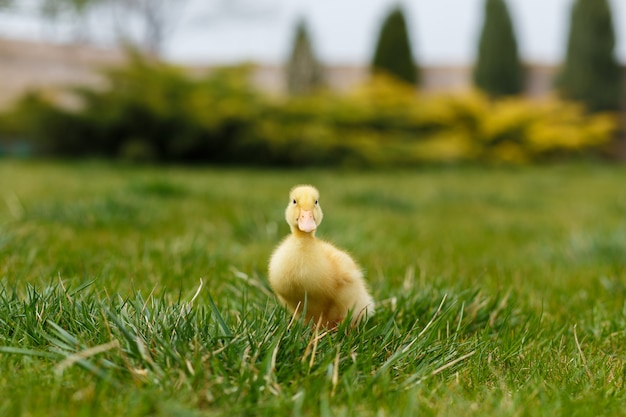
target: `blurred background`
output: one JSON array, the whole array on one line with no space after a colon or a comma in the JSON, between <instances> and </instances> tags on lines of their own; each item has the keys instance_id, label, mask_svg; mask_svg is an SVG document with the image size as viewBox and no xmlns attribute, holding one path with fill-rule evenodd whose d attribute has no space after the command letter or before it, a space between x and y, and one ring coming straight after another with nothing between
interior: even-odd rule
<instances>
[{"instance_id":1,"label":"blurred background","mask_svg":"<svg viewBox=\"0 0 626 417\"><path fill-rule=\"evenodd\" d=\"M516 164L576 157L623 160L626 90L626 3L618 0L443 0L439 1L353 0L339 2L303 0L0 0L0 154L94 156L141 162L193 162L280 165L389 166L474 161Z\"/></svg>"}]
</instances>

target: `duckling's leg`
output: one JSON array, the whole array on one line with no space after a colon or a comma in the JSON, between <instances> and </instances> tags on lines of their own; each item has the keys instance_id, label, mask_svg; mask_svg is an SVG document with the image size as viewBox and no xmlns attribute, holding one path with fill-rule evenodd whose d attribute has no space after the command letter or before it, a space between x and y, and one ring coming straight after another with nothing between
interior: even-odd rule
<instances>
[{"instance_id":1,"label":"duckling's leg","mask_svg":"<svg viewBox=\"0 0 626 417\"><path fill-rule=\"evenodd\" d=\"M346 313L345 309L341 306L337 304L333 304L327 308L324 314L326 323L327 323L327 327L336 329L339 325L346 317Z\"/></svg>"}]
</instances>

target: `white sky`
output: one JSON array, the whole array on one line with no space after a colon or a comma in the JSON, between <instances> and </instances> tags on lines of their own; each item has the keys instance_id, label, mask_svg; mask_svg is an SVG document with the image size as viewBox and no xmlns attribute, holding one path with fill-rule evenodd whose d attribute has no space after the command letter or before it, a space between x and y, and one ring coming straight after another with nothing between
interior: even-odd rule
<instances>
[{"instance_id":1,"label":"white sky","mask_svg":"<svg viewBox=\"0 0 626 417\"><path fill-rule=\"evenodd\" d=\"M173 59L189 62L227 62L250 60L272 63L281 63L288 54L294 24L299 16L304 16L312 36L315 50L321 59L329 63L361 64L369 62L382 18L392 6L399 3L403 5L409 22L414 53L420 63L431 64L468 64L472 62L481 25L484 0L256 0L257 4L273 5L271 15L257 19L232 19L201 29L194 24L192 18L184 19L168 52ZM538 63L558 63L564 55L572 0L507 0L514 23L523 60ZM616 34L618 39L616 53L621 62L626 63L626 0L611 0ZM197 13L193 4L187 9L189 16ZM200 3L207 0L193 0Z\"/></svg>"},{"instance_id":2,"label":"white sky","mask_svg":"<svg viewBox=\"0 0 626 417\"><path fill-rule=\"evenodd\" d=\"M188 0L184 13L171 37L165 51L167 57L180 62L202 64L254 61L275 64L283 62L289 51L296 21L301 17L305 18L312 36L315 50L324 62L334 64L368 64L382 19L391 7L399 3L403 5L409 25L414 54L420 64L472 64L481 25L484 0L250 0L244 1L250 11L260 12L247 14L233 13L226 17L217 18L210 13L214 0ZM507 0L513 18L522 57L526 62L558 64L564 54L572 0ZM0 36L35 38L49 37L37 22L5 15L0 17ZM619 60L626 65L626 0L611 0L617 39L616 53Z\"/></svg>"}]
</instances>

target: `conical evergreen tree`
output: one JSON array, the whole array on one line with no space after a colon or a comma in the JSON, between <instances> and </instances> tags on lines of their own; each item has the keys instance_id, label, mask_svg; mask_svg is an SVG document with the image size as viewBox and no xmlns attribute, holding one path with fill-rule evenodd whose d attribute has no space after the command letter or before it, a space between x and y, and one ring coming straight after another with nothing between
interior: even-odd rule
<instances>
[{"instance_id":1,"label":"conical evergreen tree","mask_svg":"<svg viewBox=\"0 0 626 417\"><path fill-rule=\"evenodd\" d=\"M519 57L517 43L511 18L504 0L485 0L484 22L479 43L478 54L473 74L475 86L494 97L519 94L523 92L524 86L524 69Z\"/></svg>"},{"instance_id":2,"label":"conical evergreen tree","mask_svg":"<svg viewBox=\"0 0 626 417\"><path fill-rule=\"evenodd\" d=\"M410 42L407 30L407 26L403 12L399 7L395 7L384 21L380 31L372 63L372 71L383 71L409 83L416 85L419 83L419 78L417 68L414 60L412 54Z\"/></svg>"},{"instance_id":3,"label":"conical evergreen tree","mask_svg":"<svg viewBox=\"0 0 626 417\"><path fill-rule=\"evenodd\" d=\"M300 21L296 28L296 32L292 49L286 68L287 76L287 88L290 93L295 95L308 94L319 88L323 85L323 70L321 65L315 56L310 40L306 26L304 21Z\"/></svg>"},{"instance_id":4,"label":"conical evergreen tree","mask_svg":"<svg viewBox=\"0 0 626 417\"><path fill-rule=\"evenodd\" d=\"M575 0L571 14L570 29L565 63L557 80L557 86L561 94L566 98L583 102L590 112L619 109L622 89L622 73L614 55L615 37L609 2L605 0Z\"/></svg>"}]
</instances>

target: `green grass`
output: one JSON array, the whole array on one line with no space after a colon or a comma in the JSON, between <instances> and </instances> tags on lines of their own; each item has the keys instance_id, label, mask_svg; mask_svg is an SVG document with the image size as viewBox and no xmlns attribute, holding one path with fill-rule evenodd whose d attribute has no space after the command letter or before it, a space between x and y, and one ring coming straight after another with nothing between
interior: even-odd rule
<instances>
[{"instance_id":1,"label":"green grass","mask_svg":"<svg viewBox=\"0 0 626 417\"><path fill-rule=\"evenodd\" d=\"M428 415L569 416L626 415L626 167L579 164L522 168L438 168L385 172L301 171L262 171L227 169L133 167L100 163L31 162L0 160L0 415L91 416L181 416L246 415L347 416ZM363 267L378 305L377 314L363 327L326 333L294 320L275 302L267 283L266 265L273 248L289 230L282 217L289 187L306 181L320 188L325 217L318 234L350 251Z\"/></svg>"}]
</instances>

